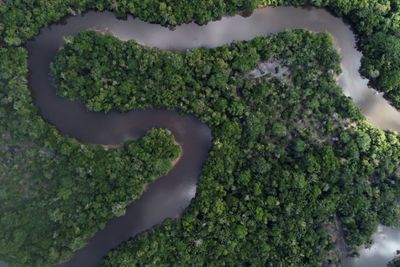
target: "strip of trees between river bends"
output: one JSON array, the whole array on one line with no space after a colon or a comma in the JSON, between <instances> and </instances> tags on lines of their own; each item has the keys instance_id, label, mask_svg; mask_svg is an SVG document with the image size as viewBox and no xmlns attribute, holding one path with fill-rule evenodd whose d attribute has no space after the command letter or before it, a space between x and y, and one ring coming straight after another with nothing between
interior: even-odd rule
<instances>
[{"instance_id":1,"label":"strip of trees between river bends","mask_svg":"<svg viewBox=\"0 0 400 267\"><path fill-rule=\"evenodd\" d=\"M63 0L51 1L47 0L33 1L25 0L21 1L7 1L0 6L0 45L7 46L18 46L37 34L39 29L57 21L67 15L81 13L88 9L103 10L107 9L115 12L118 16L123 17L128 13L150 22L159 23L163 25L176 25L193 21L200 24L204 24L212 20L218 19L225 15L233 15L241 11L251 11L260 6L292 5L297 6L310 5L327 8L337 15L343 17L353 25L359 40L358 44L364 55L362 62L361 73L368 78L376 89L385 93L384 97L392 102L395 107L400 108L400 19L399 0L361 0L357 1L343 0L237 0L233 1L211 0L207 1L201 0L177 0L173 1L165 0L144 1L134 0L115 1L95 0Z\"/></svg>"}]
</instances>

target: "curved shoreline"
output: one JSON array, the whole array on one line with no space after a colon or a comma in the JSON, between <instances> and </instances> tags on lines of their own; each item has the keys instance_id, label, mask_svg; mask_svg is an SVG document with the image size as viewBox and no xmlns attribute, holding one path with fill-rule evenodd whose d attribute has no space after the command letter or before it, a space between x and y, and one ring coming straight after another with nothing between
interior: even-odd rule
<instances>
[{"instance_id":1,"label":"curved shoreline","mask_svg":"<svg viewBox=\"0 0 400 267\"><path fill-rule=\"evenodd\" d=\"M346 95L351 96L358 106L362 108L364 114L373 125L384 130L391 129L400 132L400 114L389 103L367 86L368 81L362 78L358 72L360 64L361 54L354 46L356 39L349 26L343 23L342 19L335 17L325 10L313 8L303 9L288 7L258 9L250 16L245 18L239 15L212 22L204 26L200 26L193 23L177 26L173 32L161 26L144 22L129 16L125 21L117 20L111 12L100 13L91 11L81 16L68 17L64 24L54 25L42 30L34 40L28 42L29 58L29 66L31 73L30 83L34 100L45 120L54 125L63 133L71 136L83 142L110 145L114 145L143 136L146 131L154 127L169 129L182 147L183 155L168 175L151 184L141 198L130 205L125 216L112 219L104 230L99 231L89 242L87 246L76 253L73 259L61 266L95 266L109 250L131 237L161 222L166 218L177 218L190 203L195 194L197 181L201 173L201 168L207 157L207 153L211 145L211 132L209 128L192 117L180 115L176 112L160 110L134 111L123 114L114 111L106 115L87 111L81 103L69 101L57 96L49 76L49 65L63 42L63 36L72 35L94 26L101 28L107 27L118 38L122 40L134 39L143 44L170 50L185 50L197 47L216 47L237 40L248 40L258 36L295 28L305 28L315 32L328 31L335 37L337 47L342 56L343 73L339 78L339 83ZM284 20L287 16L291 17L290 21Z\"/></svg>"},{"instance_id":2,"label":"curved shoreline","mask_svg":"<svg viewBox=\"0 0 400 267\"><path fill-rule=\"evenodd\" d=\"M56 95L56 89L51 82L50 71L50 64L63 42L63 36L60 32L52 31L53 27L42 31L42 34L50 34L50 40L38 37L27 45L29 53L28 65L30 70L30 85L35 105L39 108L40 113L47 122L57 127L60 132L73 137L84 143L102 144L106 148L111 148L127 140L140 138L149 130L153 128L166 128L171 131L174 138L184 152L178 161L174 162L171 171L166 175L149 184L142 196L127 207L126 215L111 219L107 224L106 228L97 232L95 236L89 240L87 245L76 253L72 260L61 265L64 266L97 266L100 261L109 251L135 235L146 230L168 218L177 218L186 208L190 203L196 192L196 186L202 167L208 156L212 138L210 129L192 116L181 115L174 111L157 110L134 111L123 114L114 111L106 114L87 111L84 105L77 101L70 101ZM67 27L67 25L59 25L59 27ZM77 33L82 29L76 29Z\"/></svg>"}]
</instances>

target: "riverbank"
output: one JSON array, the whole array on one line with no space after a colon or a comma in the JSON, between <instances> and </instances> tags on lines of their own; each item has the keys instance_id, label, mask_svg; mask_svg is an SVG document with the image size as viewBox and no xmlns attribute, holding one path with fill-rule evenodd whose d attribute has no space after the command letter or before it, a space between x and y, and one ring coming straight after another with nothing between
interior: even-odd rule
<instances>
[{"instance_id":1,"label":"riverbank","mask_svg":"<svg viewBox=\"0 0 400 267\"><path fill-rule=\"evenodd\" d=\"M400 266L400 256L396 256L395 258L388 263L388 267L396 267Z\"/></svg>"},{"instance_id":2,"label":"riverbank","mask_svg":"<svg viewBox=\"0 0 400 267\"><path fill-rule=\"evenodd\" d=\"M182 158L184 153L183 148L183 146L175 140L175 137L174 140L174 144L178 146L179 148L179 153L178 157L174 160L172 162L172 167L174 168L179 162Z\"/></svg>"},{"instance_id":3,"label":"riverbank","mask_svg":"<svg viewBox=\"0 0 400 267\"><path fill-rule=\"evenodd\" d=\"M118 47L119 51L137 51L135 53L145 55L143 58L152 58L153 61L148 62L145 60L142 60L140 65L142 69L146 69L147 71L145 73L140 72L140 69L135 69L135 67L128 71L126 69L120 70L117 66L117 69L110 70L111 76L104 76L111 80L114 72L116 77L120 77L126 75L122 80L130 79L130 77L137 75L137 84L143 84L139 79L150 80L155 83L143 91L140 88L134 88L131 92L135 99L144 99L130 105L131 108L139 106L140 107L152 102L152 105L167 105L168 108L176 108L175 104L170 103L180 103L180 109L183 109L183 112L193 113L200 117L202 120L212 123L218 122L218 119L215 118L223 118L223 115L219 116L221 114L220 110L214 110L215 107L209 104L213 103L213 99L210 96L204 95L205 100L201 99L201 105L196 106L197 109L191 110L193 107L192 105L199 102L199 97L193 97L194 94L202 96L205 94L201 89L192 90L193 95L185 94L184 88L189 87L189 86L182 86L177 88L180 90L174 91L176 87L168 85L171 79L169 76L162 76L162 79L159 79L149 76L153 71L150 72L148 70L154 70L155 72L165 73L163 65L160 66L158 65L159 60L169 59L167 67L172 69L175 75L184 71L186 66L197 66L199 63L186 62L177 56L178 55L184 58L186 57L186 55L195 55L201 58L203 56L200 49L198 50L187 51L187 53L172 53L153 48L152 50L147 48L148 46L158 46L164 49L185 50L184 48L179 49L176 46L184 45L181 42L191 41L190 36L185 36L185 39L175 41L178 37L174 34L177 33L182 34L182 29L178 27L172 32L165 33L164 36L163 30L156 28L154 30L157 30L157 38L168 38L163 40L165 43L150 44L139 38L139 41L146 44L146 47L142 47L135 42L122 43L120 41L110 37L98 38L96 35L88 34L87 35L83 34L82 38L79 37L75 41L78 44L82 44L67 48L70 55L75 53L70 51L80 51L83 46L93 47L90 45L92 40L96 40L97 44L100 45L99 51L96 51L97 54L108 54L107 44L113 43L113 47ZM343 151L338 147L340 143L345 142L344 147L348 147L350 145L347 142L353 142L361 140L360 143L364 144L367 150L371 148L371 146L378 147L381 141L377 140L387 134L388 136L392 134L387 133L386 134L378 131L376 132L363 122L361 123L362 117L357 108L346 108L349 99L345 98L339 93L340 91L335 91L340 89L334 86L335 75L339 68L332 67L326 76L321 74L321 71L312 71L315 65L308 63L309 61L305 60L303 65L301 67L307 66L308 73L302 73L298 65L297 68L293 68L294 82L297 78L297 85L301 88L301 94L304 98L301 98L303 106L302 107L297 106L298 100L290 102L294 107L291 108L298 109L300 114L308 115L308 117L320 114L321 109L325 110L332 103L340 102L341 104L340 108L339 107L331 107L331 109L327 109L326 115L323 118L315 118L315 120L307 120L311 122L306 128L311 128L319 133L315 136L322 136L327 138L319 138L318 141L319 145L327 145L336 151L335 153L343 153ZM236 72L239 72L242 70L246 73L248 67L250 71L255 66L254 60L259 61L256 59L257 56L249 52L248 48L253 45L262 51L262 43L266 37L259 37L258 40L260 43L253 41L247 43L246 42L235 42L235 45L228 46L223 48L211 49L207 53L217 53L217 51L221 53L220 50L226 49L238 58L241 58L235 54L235 47L240 47L241 54L247 55L245 57L248 60L241 62L241 64L235 65L232 62L227 62L226 71L225 73L234 73L230 75L234 76L237 79ZM307 134L308 138L306 142L296 142L296 148L292 148L292 143L281 144L281 142L285 142L288 133L296 132L301 129L291 129L295 131L289 131L290 127L293 127L287 124L288 122L284 121L275 122L280 119L274 116L271 118L259 119L260 121L270 121L273 122L271 135L276 135L275 138L270 138L270 143L278 143L280 146L278 146L288 148L289 152L291 149L295 149L295 151L304 151L305 147L308 147L311 143L314 144L314 135L310 138ZM350 50L341 50L343 53L347 51L348 55L345 55L353 58L353 61L344 61L343 63L347 63L342 65L345 69L344 74L340 80L340 81L359 81L353 77L349 77L349 70L351 74L358 75L358 68L353 68L354 56L351 52L356 51L356 57L358 55L355 47L347 44L344 40L352 40L351 37L355 37L351 33L348 35L349 29L345 27L338 26L341 31L343 29L344 32L337 33L338 29L336 29L335 36L344 35L344 39L337 43L345 45L345 48L350 49ZM297 93L297 89L290 87L290 89L284 86L291 86L282 84L277 93L274 90L278 90L277 84L273 83L273 85L266 82L266 86L275 93L270 95L274 102L269 103L270 107L274 107L274 112L270 111L272 114L286 114L284 113L286 111L278 112L276 109L282 108L276 103L280 103L281 100L283 103L287 103L292 97L297 98L294 95ZM124 103L124 99L129 99L129 98L119 98L114 94L105 96L105 103L108 103L108 106L102 105L100 100L96 105L105 109L103 111L106 111L113 107L109 103L116 103L123 111L130 108L127 108L128 103ZM247 25L246 20L242 21L243 18L231 18L234 19L234 22L230 21L229 18L226 18L230 23L225 23L225 20L221 21L223 23L223 28L219 28L219 26L213 26L212 23L202 28L202 33L204 35L204 28L206 31L215 31L212 27L215 27L224 31L225 33L231 34L229 26L232 22L236 28L241 24ZM128 253L126 256L127 257L139 258L134 256L129 256L129 252L135 251L140 248L135 248L135 244L141 242L140 240L148 240L146 239L149 235L157 235L157 232L162 230L150 231L150 233L143 235L144 237L139 236L137 240L139 241L134 240L121 247L121 251L125 251L124 248L129 248L126 253ZM265 101L259 103L257 99L252 99L255 96L245 91L243 98L247 97L251 104L254 100L254 105L249 104L253 108L260 108L261 110L253 111L248 110L248 114L263 114L264 105L268 106ZM349 154L346 157L350 157L347 160L342 159L340 160L341 168L348 168L348 176L346 176L346 180L352 180L354 177L360 177L359 173L358 175L350 175L355 170L349 167L351 161L356 160L353 158L353 154ZM308 57L308 56L313 55L317 56L327 51L331 52L332 38L327 36L326 39L324 39L329 46L324 49L324 52L309 53L308 49L302 50L301 55L297 58L297 61ZM218 40L220 35L216 35L216 37L212 38L211 44L204 45L204 42L199 42L190 45L194 46L218 46L219 42L230 42L226 40ZM263 29L265 31L265 25L271 25L263 21L257 21L257 23L250 23L248 25L253 25L250 28L256 32L252 32L252 34L262 34L263 31L258 32L259 29L254 29L254 25L259 25L260 28L263 27ZM313 101L312 108L307 103L315 97L321 96L322 99L327 96L324 96L324 93L329 94L328 100L323 100L324 105L319 105L318 103L321 99ZM190 85L195 88L205 88L210 85L208 84L209 80L198 78L199 82L205 83L197 86ZM117 34L114 35L118 37L118 39L125 41L131 38L126 32L120 32L120 35ZM357 215L351 214L350 217L352 218L347 220L347 224L351 223L354 220L354 217L360 217L364 212L368 213L369 211L360 211L362 213ZM354 194L353 188L348 188L349 191L343 197L353 199L355 196L351 197L352 194ZM211 108L214 114L208 116L198 110L202 110L203 112L207 112L206 108ZM261 83L259 84L260 87L253 88L251 87L253 84L247 85L250 86L250 89L246 87L249 90L252 89L251 92L260 92L256 90L261 90ZM350 115L351 118L347 118L343 120L341 118L343 116L343 110L353 115ZM91 62L93 60L97 62L95 57L91 58L89 50L88 58L84 58L85 62ZM260 166L254 167L257 170L256 168L260 168L260 170L267 169L268 165L264 163L260 163ZM219 129L218 136L227 129L234 129L234 126L225 126L226 129ZM253 124L248 131L247 129L249 126L239 124L240 126L237 127L244 127L244 129L252 134L250 129L255 129ZM119 256L117 251L114 251L112 261L118 261ZM318 83L318 81L321 81L323 85L326 82L330 84L330 90L325 89L325 87ZM198 191L198 196L202 196L202 186L206 186L200 182ZM346 84L345 89L357 89L354 84ZM224 147L222 143L218 139L215 142L217 148ZM68 82L64 84L65 88L73 88L74 84ZM231 80L227 80L231 82L224 84L224 89L234 85ZM317 34L302 32L302 34L307 35L307 36L322 36ZM335 20L326 22L331 28L338 25L331 24L335 22ZM60 68L61 72L63 69L74 69L74 66L64 66ZM217 92L220 89L218 82L218 79L213 92ZM309 109L315 108L314 113L311 113L309 110L302 110L305 105ZM243 116L239 121L251 120L246 117L251 115L240 115ZM294 38L286 37L285 40L305 40L301 38ZM303 79L306 78L307 86L300 86L299 82L305 81ZM276 151L277 155L285 155L286 151ZM148 34L144 37L154 41L155 38ZM332 136L329 134L336 134L339 130L342 131L340 136ZM353 144L352 149L358 150L359 144ZM190 28L191 32L187 34L193 34L197 26ZM379 170L381 167L377 165L369 170ZM230 186L225 184L228 181L220 181L221 185L229 187ZM235 32L229 38L236 38L239 35ZM173 222L177 224L177 226L174 226L169 225L168 227L180 227L180 222ZM240 38L249 38L252 39L254 36L248 36L244 37L239 34ZM314 21L309 22L311 25L321 25ZM362 235L363 240L369 234L363 233L359 235ZM208 214L203 216L215 216L212 211ZM368 179L370 177L370 174L363 176L363 179ZM274 14L268 14L267 18L272 19ZM352 137L344 138L343 132ZM75 97L85 99L85 96L77 95ZM347 121L352 121L351 127L348 127ZM335 123L342 121L342 124L338 124L340 127L335 126ZM223 211L225 202L222 201L221 209ZM233 134L230 139L233 139L239 133ZM196 198L192 204L196 209ZM143 260L142 264L146 263L145 259L137 259L138 261ZM328 71L327 68L323 68L323 64L320 65L324 71ZM276 49L272 41L272 44L269 44L272 48ZM121 65L129 65L122 60ZM328 115L334 112L333 119ZM351 227L358 227L358 224L350 225ZM231 65L236 66L236 69L232 70ZM332 80L326 81L327 77L331 77ZM169 247L174 245L163 245L163 247ZM158 241L164 243L165 242L169 242L168 240ZM225 70L223 67L220 71L224 73ZM345 209L347 210L352 210L350 206ZM256 19L252 16L246 19ZM182 99L179 102L175 98L179 99L180 96ZM364 152L362 154L364 157L368 157ZM97 95L97 93L92 91L91 94ZM226 165L225 164L219 165L219 168ZM102 45L104 41L105 49L104 50ZM107 65L107 60L102 65ZM335 57L327 57L335 60ZM173 65L169 65L170 62L174 62ZM89 103L95 103L95 99ZM201 201L204 203L204 198L201 198ZM203 239L202 240L203 243L208 242ZM315 86L320 89L314 90ZM87 87L90 88L97 88L92 86ZM222 107L224 106L223 101L221 102ZM155 27L155 24L148 27ZM293 135L292 138L299 138ZM263 144L262 140L259 141L259 143ZM207 190L214 190L207 187ZM365 188L358 188L363 191ZM135 34L140 34L137 30ZM125 54L120 57L125 58ZM320 62L318 60L310 62ZM116 86L115 91L119 91ZM249 162L246 166L251 166ZM315 49L310 49L311 51L315 51ZM360 137L364 135L369 137ZM271 159L272 162L274 162L274 158ZM238 172L232 170L232 173ZM314 79L310 78L315 75ZM325 140L331 141L326 143ZM69 60L65 60L68 64ZM243 31L248 34L248 31ZM358 84L359 87L363 84ZM108 92L113 92L114 89ZM232 141L230 141L228 143L231 144ZM143 27L143 25L137 27ZM281 24L279 27L283 27ZM321 28L325 28L322 25ZM307 43L304 44L307 47ZM283 44L282 47L286 47ZM269 51L275 51L271 49ZM140 76L136 74L140 73ZM184 75L179 76L186 77ZM210 77L206 75L204 77ZM274 99L274 95L277 99ZM232 114L228 115L232 117ZM341 128L343 123L343 129ZM241 144L246 147L245 144ZM217 179L215 176L213 179ZM198 223L196 221L192 223ZM184 233L190 235L190 233ZM151 256L148 260L151 260ZM174 40L171 39L173 36ZM221 157L226 158L222 155ZM279 9L274 9L274 11ZM262 98L262 96L257 96ZM286 97L290 99L285 99ZM285 110L283 106L282 109ZM328 122L323 122L328 120ZM246 121L246 123L251 123ZM299 125L294 123L294 125ZM327 127L326 131L324 129ZM307 129L302 129L306 131ZM329 133L327 137L327 132ZM279 170L274 170L278 172ZM365 201L370 201L366 199ZM199 210L197 212L202 212ZM117 100L114 99L117 97ZM297 123L299 120L296 120ZM254 151L254 148L251 151ZM251 156L252 159L254 156ZM235 231L233 228L232 231ZM256 81L254 83L257 84Z\"/></svg>"},{"instance_id":4,"label":"riverbank","mask_svg":"<svg viewBox=\"0 0 400 267\"><path fill-rule=\"evenodd\" d=\"M184 146L186 163L177 164L175 170L158 181L159 195L148 194L130 207L126 217L114 220L72 259L76 266L88 266L98 263L111 247L171 217L176 218L188 205L193 203L181 221L164 224L126 245L135 247L130 252L144 252L141 257L128 257L124 259L142 260L145 264L161 257L165 263L175 255L181 255L173 262L212 260L216 263L280 259L298 266L316 259L316 252L321 248L306 240L316 235L316 215L323 217L325 210L318 209L318 205L329 208L336 201L331 189L339 187L343 202L350 213L348 222L363 216L365 211L354 209L356 200L378 206L374 210L382 210L379 205L361 197L368 196L369 185L357 183L371 177L370 170L386 174L392 172L383 162L397 163L396 136L373 129L357 117L355 126L339 133L329 127L333 122L329 114L337 113L341 116L357 116L358 112L328 77L329 61L323 62L321 55L331 52L331 47L322 36L304 32L284 33L278 36L286 38L284 43L277 37L265 45L278 44L267 50L255 43L236 42L236 46L228 46L233 57L220 58L216 53L214 59L222 59L224 64L212 64L207 61L195 61L196 57L210 59L205 51L196 50L183 68L179 61L165 61L172 69L177 68L181 71L190 65L199 76L193 77L191 86L158 86L157 82L166 85L172 75L150 77L149 82L141 82L139 102L131 102L124 106L125 111L151 103L155 106L178 108L184 113L194 114L212 127L215 135L214 145L204 171L200 162L204 162L211 142L209 129L192 118L163 110L149 110L121 114L113 111L106 115L89 112L79 103L55 97L55 87L48 84L49 64L58 51L64 35L70 35L85 29L89 24L115 23L124 38L129 38L131 29L166 49L179 50L192 47L220 45L238 38L253 38L284 27L284 21L265 11L263 16L276 21L272 24L255 15L246 19L236 17L202 27L191 25L166 33L156 25L150 25L136 20L133 26L130 21L116 22L113 14L105 13L98 14L88 13L83 17L67 20L67 25L53 26L48 40L42 35L29 45L32 89L35 101L46 120L65 134L87 142L103 144L116 143L142 136L151 125L170 129ZM273 83L236 85L238 78L260 56L272 51L278 55L288 48L293 49L292 54L303 68L308 65L306 73L296 68L297 88ZM319 125L309 125L315 130L338 141L333 145L317 142L304 131L292 128L303 116L312 117ZM300 11L293 16L292 27L299 27L296 20L305 19L311 25L335 24L335 20L323 21L323 12L315 11L318 23L307 13ZM154 74L165 69L154 62L150 65L154 72L135 72L129 79L139 79L147 73ZM157 247L162 243L163 253L143 250L148 244ZM104 105L93 106L98 109L116 108L114 99ZM192 203L193 191L201 173L197 197ZM296 139L287 140L286 133L296 131ZM21 99L18 105L10 105L6 110L26 105ZM307 256L297 255L295 251L313 251ZM303 177L313 177L313 191L311 195L309 180ZM282 250L270 245L283 241ZM348 33L341 25L335 25L343 31L345 41ZM293 15L293 8L283 12L279 14ZM147 60L140 60L141 67L149 66ZM247 240L256 240L257 247L253 247ZM2 119L2 127L13 127ZM192 241L206 249L197 250ZM215 74L229 74L228 80ZM337 175L338 163L344 175ZM78 170L90 170L90 164L86 165ZM279 236L279 229L285 229L285 236ZM176 32L185 33L181 39L177 38ZM59 150L68 154L68 145ZM117 68L107 61L103 66ZM388 183L390 176L379 178ZM386 187L378 188L385 196ZM173 53L165 53L171 58L176 59ZM74 85L78 84L81 79L74 79ZM365 163L374 164L361 169ZM258 48L257 54L252 50L253 46ZM349 84L344 89L356 88ZM314 216L310 221L308 211ZM1 71L8 74L7 67ZM353 77L342 78L352 81ZM69 195L66 190L61 196ZM219 50L209 50L209 54ZM118 262L119 256L112 259ZM352 57L351 50L347 56Z\"/></svg>"}]
</instances>

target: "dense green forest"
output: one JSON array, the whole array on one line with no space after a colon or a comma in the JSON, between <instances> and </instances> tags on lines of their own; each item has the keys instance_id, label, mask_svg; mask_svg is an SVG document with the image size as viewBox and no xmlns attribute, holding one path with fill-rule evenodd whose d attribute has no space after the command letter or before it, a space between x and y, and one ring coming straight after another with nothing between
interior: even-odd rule
<instances>
[{"instance_id":1,"label":"dense green forest","mask_svg":"<svg viewBox=\"0 0 400 267\"><path fill-rule=\"evenodd\" d=\"M135 0L116 0L112 1L104 0L20 0L18 1L5 1L4 5L0 5L0 44L17 46L37 34L39 29L59 20L69 14L75 14L83 12L89 8L99 10L112 9L117 15L122 17L129 13L144 20L165 25L175 25L193 21L203 24L211 20L218 19L225 15L233 15L241 11L250 11L260 6L295 5L310 5L327 8L336 14L343 17L352 24L358 35L359 47L363 52L364 56L361 70L362 74L371 79L372 86L385 93L385 97L391 101L398 109L400 106L400 0L224 0L153 0L149 1Z\"/></svg>"},{"instance_id":2,"label":"dense green forest","mask_svg":"<svg viewBox=\"0 0 400 267\"><path fill-rule=\"evenodd\" d=\"M92 110L108 111L114 108L124 111L151 106L194 114L213 129L214 141L198 187L196 198L180 220L165 223L116 249L105 259L104 266L187 265L229 266L234 265L318 266L333 247L327 228L336 217L342 222L347 241L353 248L368 241L379 222L388 225L398 225L400 216L396 202L400 193L400 138L396 134L373 129L364 119L360 112L335 83L335 77L339 72L339 58L328 35L296 30L213 49L195 49L184 54L144 48L132 41L123 43L112 37L86 32L75 37L55 59L53 70L60 94L71 99L83 99ZM140 140L127 142L116 149L105 151L101 146L80 144L75 140L61 136L58 131L42 120L32 102L27 82L27 50L21 46L43 27L59 20L65 15L82 12L88 8L113 10L120 16L131 13L145 20L172 26L193 20L201 24L225 15L253 9L260 5L309 4L326 7L351 21L359 37L359 46L364 52L362 72L400 108L400 78L399 0L321 1L210 0L152 1L126 0L117 1L71 0L6 0L0 8L0 260L26 266L49 266L67 259L112 218L123 214L126 206L142 194L144 185L168 172L179 151L168 130L153 130ZM290 70L290 77L283 79L247 79L245 74L255 67L256 62L280 59Z\"/></svg>"},{"instance_id":3,"label":"dense green forest","mask_svg":"<svg viewBox=\"0 0 400 267\"><path fill-rule=\"evenodd\" d=\"M88 238L98 232L112 217L124 215L126 206L141 195L146 184L167 173L171 167L171 162L178 156L179 148L175 146L171 134L165 130L153 130L140 140L127 142L117 149L106 150L97 145L83 145L74 140L60 136L57 131L42 120L32 102L27 84L26 50L20 48L0 48L0 215L0 259L12 263L24 266L49 266L71 257L74 252L85 245Z\"/></svg>"},{"instance_id":4,"label":"dense green forest","mask_svg":"<svg viewBox=\"0 0 400 267\"><path fill-rule=\"evenodd\" d=\"M142 47L133 41L122 42L111 36L86 31L71 39L55 58L52 68L56 83L62 96L72 99L82 99L91 110L107 112L116 107L123 111L147 107L171 109L178 108L181 112L194 114L213 129L214 144L200 180L196 197L182 218L177 221L168 221L153 231L144 234L113 251L105 261L104 266L161 266L174 264L180 266L197 265L217 266L247 265L264 266L267 262L275 266L316 266L327 257L327 252L334 247L326 228L337 217L342 222L348 245L355 247L368 241L379 222L389 225L397 225L399 221L399 209L396 203L400 192L400 139L396 134L383 132L369 126L351 100L345 97L334 81L339 71L339 58L328 34L313 34L299 29L213 49L196 49L182 53ZM257 62L278 60L290 70L290 77L282 79L271 79L267 76L257 79L248 79L246 74L254 68Z\"/></svg>"}]
</instances>

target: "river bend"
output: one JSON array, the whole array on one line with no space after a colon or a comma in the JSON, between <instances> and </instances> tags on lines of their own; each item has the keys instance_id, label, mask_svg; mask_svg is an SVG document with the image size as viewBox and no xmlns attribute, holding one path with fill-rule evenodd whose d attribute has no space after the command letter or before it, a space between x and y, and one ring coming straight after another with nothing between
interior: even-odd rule
<instances>
[{"instance_id":1,"label":"river bend","mask_svg":"<svg viewBox=\"0 0 400 267\"><path fill-rule=\"evenodd\" d=\"M41 30L39 35L27 44L29 54L30 84L34 101L45 120L54 125L64 134L75 138L82 142L107 145L117 145L129 139L136 139L144 135L150 128L165 128L170 129L183 150L183 156L170 173L151 184L141 198L130 205L125 216L112 219L104 230L99 231L88 243L86 247L76 253L73 259L61 266L98 266L101 260L110 250L131 237L160 223L166 218L175 218L181 215L183 211L190 203L196 192L196 185L211 145L212 138L210 129L193 117L181 115L174 111L155 110L135 111L123 114L114 111L108 114L96 113L87 111L83 104L77 101L70 101L57 96L50 75L50 64L59 49L64 43L63 36L76 34L88 29L108 30L121 40L133 39L142 44L169 50L185 50L198 47L211 48L227 44L235 40L249 40L255 37L289 29L302 28L317 32L329 32L334 38L342 59L342 73L338 82L346 95L351 97L360 108L371 124L380 129L400 132L400 114L381 96L367 86L368 80L362 78L358 72L362 55L355 47L355 37L349 26L339 19L323 9L309 8L280 7L258 9L250 16L245 18L240 16L226 17L219 21L211 22L204 26L200 26L193 23L179 26L172 31L162 26L148 23L128 16L127 20L119 20L110 12L97 12L91 11L83 15L68 17L60 24L56 24ZM357 261L351 261L350 265L357 266ZM373 266L381 266L383 260ZM396 243L400 248L400 240Z\"/></svg>"}]
</instances>

